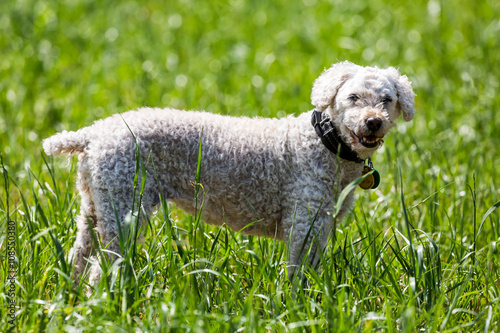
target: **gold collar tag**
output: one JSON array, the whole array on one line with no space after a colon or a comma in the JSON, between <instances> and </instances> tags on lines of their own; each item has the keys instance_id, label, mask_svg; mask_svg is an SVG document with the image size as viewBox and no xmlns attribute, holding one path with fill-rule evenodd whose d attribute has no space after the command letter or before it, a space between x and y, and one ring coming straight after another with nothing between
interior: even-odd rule
<instances>
[{"instance_id":1,"label":"gold collar tag","mask_svg":"<svg viewBox=\"0 0 500 333\"><path fill-rule=\"evenodd\" d=\"M362 172L362 177L369 173L373 171L372 173L367 176L366 177L359 185L363 190L375 189L379 186L380 182L380 176L379 172L375 169L374 169L370 159L367 166L366 164Z\"/></svg>"}]
</instances>

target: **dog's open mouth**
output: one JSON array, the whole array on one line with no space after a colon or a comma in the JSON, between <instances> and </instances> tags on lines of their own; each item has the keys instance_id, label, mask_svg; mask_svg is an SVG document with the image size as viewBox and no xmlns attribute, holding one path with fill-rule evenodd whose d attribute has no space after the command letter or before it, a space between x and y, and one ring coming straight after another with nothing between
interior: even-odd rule
<instances>
[{"instance_id":1,"label":"dog's open mouth","mask_svg":"<svg viewBox=\"0 0 500 333\"><path fill-rule=\"evenodd\" d=\"M378 137L375 135L362 136L362 135L359 136L352 131L350 133L352 137L357 139L361 145L367 148L375 148L382 144L384 141L382 137Z\"/></svg>"}]
</instances>

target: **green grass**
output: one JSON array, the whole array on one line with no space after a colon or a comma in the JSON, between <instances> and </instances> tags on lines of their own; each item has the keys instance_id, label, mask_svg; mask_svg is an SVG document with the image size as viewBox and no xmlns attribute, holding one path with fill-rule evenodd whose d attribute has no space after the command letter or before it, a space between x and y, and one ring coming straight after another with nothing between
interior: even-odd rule
<instances>
[{"instance_id":1,"label":"green grass","mask_svg":"<svg viewBox=\"0 0 500 333\"><path fill-rule=\"evenodd\" d=\"M499 181L500 109L500 3L496 1L363 1L359 0L249 1L63 1L5 0L0 2L0 149L2 155L0 189L0 332L8 331L9 270L9 220L14 222L16 328L20 331L66 331L74 328L84 331L204 331L419 332L498 332L500 328L500 250ZM143 106L201 109L223 114L272 117L301 113L311 109L309 96L312 83L325 67L346 59L362 65L396 66L411 79L417 96L415 121L405 124L401 121L374 158L375 167L382 173L382 183L376 191L357 192L358 198L354 212L339 225L324 258L322 274L309 273L310 288L302 289L288 283L286 276L287 253L284 244L268 239L243 236L226 228L212 228L164 203L145 228L145 243L136 245L134 224L124 230L122 241L127 248L122 266L109 266L110 280L104 279L92 296L84 296L84 286L73 287L67 275L71 268L64 258L75 241L75 216L80 204L74 188L76 161L42 156L40 140L62 129L75 130L105 116Z\"/></svg>"}]
</instances>

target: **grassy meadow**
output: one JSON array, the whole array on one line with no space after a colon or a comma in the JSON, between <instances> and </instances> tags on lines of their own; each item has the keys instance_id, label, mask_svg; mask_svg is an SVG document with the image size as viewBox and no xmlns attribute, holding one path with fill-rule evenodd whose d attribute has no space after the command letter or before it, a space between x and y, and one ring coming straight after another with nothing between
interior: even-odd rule
<instances>
[{"instance_id":1,"label":"grassy meadow","mask_svg":"<svg viewBox=\"0 0 500 333\"><path fill-rule=\"evenodd\" d=\"M292 0L171 1L1 0L0 9L0 331L47 332L170 332L500 332L500 185L500 1L472 1ZM379 188L371 191L356 190L357 202L352 214L338 225L324 256L322 272L306 271L310 286L289 283L286 271L286 245L273 240L241 235L227 228L214 228L164 202L144 228L145 242L136 244L133 222L124 241L122 266L102 262L109 275L89 297L84 283L74 287L69 277L71 266L66 257L76 238L75 216L80 205L75 187L76 159L54 158L42 154L42 140L60 130L75 130L112 114L146 106L202 110L238 116L281 117L313 109L309 99L312 83L325 67L345 59L361 65L394 66L411 79L416 96L416 118L410 123L399 122L373 160L383 179Z\"/></svg>"}]
</instances>

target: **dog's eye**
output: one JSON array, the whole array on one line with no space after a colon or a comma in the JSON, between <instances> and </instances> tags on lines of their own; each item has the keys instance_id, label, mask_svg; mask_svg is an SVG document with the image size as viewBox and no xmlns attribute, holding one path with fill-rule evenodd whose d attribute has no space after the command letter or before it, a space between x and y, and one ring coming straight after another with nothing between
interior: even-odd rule
<instances>
[{"instance_id":1,"label":"dog's eye","mask_svg":"<svg viewBox=\"0 0 500 333\"><path fill-rule=\"evenodd\" d=\"M351 94L348 98L348 100L354 103L360 99L359 95L355 94Z\"/></svg>"},{"instance_id":2,"label":"dog's eye","mask_svg":"<svg viewBox=\"0 0 500 333\"><path fill-rule=\"evenodd\" d=\"M382 99L382 103L387 104L391 103L392 102L392 98L387 96Z\"/></svg>"}]
</instances>

